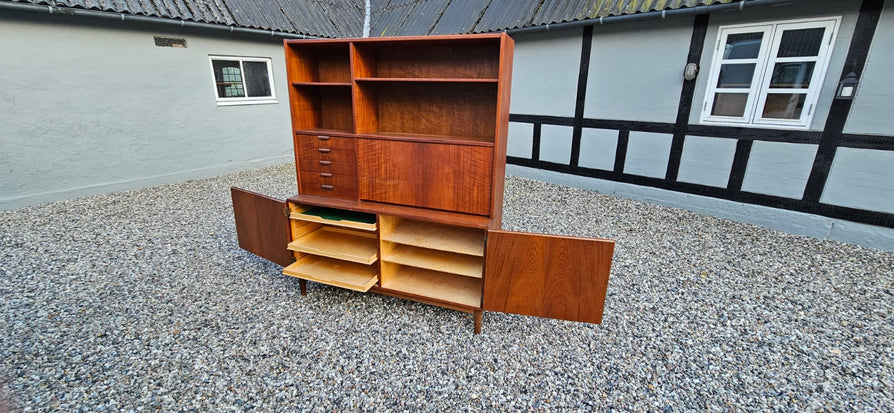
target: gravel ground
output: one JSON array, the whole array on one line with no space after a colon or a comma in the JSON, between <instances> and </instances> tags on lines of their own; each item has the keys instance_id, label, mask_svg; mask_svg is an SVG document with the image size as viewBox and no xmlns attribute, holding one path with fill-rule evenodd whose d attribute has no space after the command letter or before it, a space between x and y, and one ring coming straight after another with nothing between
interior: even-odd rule
<instances>
[{"instance_id":1,"label":"gravel ground","mask_svg":"<svg viewBox=\"0 0 894 413\"><path fill-rule=\"evenodd\" d=\"M0 377L13 409L23 411L473 411L633 410L638 411L890 411L894 405L894 254L830 241L813 239L684 211L520 178L508 177L504 211L504 229L612 238L618 240L602 326L494 313L484 314L483 335L472 335L472 315L377 295L355 293L309 282L309 295L300 297L297 280L280 274L280 268L237 248L227 187L235 185L283 198L296 192L291 164L198 181L67 201L0 213Z\"/></svg>"}]
</instances>

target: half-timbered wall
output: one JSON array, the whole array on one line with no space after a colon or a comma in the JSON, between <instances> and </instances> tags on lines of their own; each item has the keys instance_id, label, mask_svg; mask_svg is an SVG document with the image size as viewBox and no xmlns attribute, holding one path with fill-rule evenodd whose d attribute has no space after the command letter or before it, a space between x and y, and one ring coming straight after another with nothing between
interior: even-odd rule
<instances>
[{"instance_id":1,"label":"half-timbered wall","mask_svg":"<svg viewBox=\"0 0 894 413\"><path fill-rule=\"evenodd\" d=\"M509 172L690 209L797 233L894 250L894 118L889 115L894 106L892 84L887 78L894 69L894 6L881 0L812 1L810 8L793 5L600 26L543 34L517 34L508 155ZM719 28L723 25L817 18L840 17L828 68L811 123L805 128L741 127L699 123ZM833 99L839 79L852 70L863 75L855 101ZM687 62L698 62L702 71L694 81L684 81L682 73Z\"/></svg>"}]
</instances>

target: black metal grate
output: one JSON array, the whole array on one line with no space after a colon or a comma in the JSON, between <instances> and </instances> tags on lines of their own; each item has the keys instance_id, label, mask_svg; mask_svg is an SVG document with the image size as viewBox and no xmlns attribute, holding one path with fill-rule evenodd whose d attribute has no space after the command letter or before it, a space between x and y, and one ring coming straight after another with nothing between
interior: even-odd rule
<instances>
[{"instance_id":1,"label":"black metal grate","mask_svg":"<svg viewBox=\"0 0 894 413\"><path fill-rule=\"evenodd\" d=\"M155 45L159 47L167 47L186 48L186 40L183 38L173 38L167 37L155 36L154 39Z\"/></svg>"}]
</instances>

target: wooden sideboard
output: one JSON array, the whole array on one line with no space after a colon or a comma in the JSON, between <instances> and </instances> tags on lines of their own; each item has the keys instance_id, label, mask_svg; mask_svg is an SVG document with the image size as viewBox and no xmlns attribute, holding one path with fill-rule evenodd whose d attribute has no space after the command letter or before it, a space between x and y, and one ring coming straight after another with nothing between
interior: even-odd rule
<instances>
[{"instance_id":1,"label":"wooden sideboard","mask_svg":"<svg viewBox=\"0 0 894 413\"><path fill-rule=\"evenodd\" d=\"M285 40L285 49L299 194L284 201L236 188L231 189L239 246L284 267L284 274L300 278L303 294L308 280L364 292L374 292L473 313L476 333L480 332L482 311L498 311L595 323L601 322L614 245L610 240L501 231L513 40L506 34L323 40Z\"/></svg>"}]
</instances>

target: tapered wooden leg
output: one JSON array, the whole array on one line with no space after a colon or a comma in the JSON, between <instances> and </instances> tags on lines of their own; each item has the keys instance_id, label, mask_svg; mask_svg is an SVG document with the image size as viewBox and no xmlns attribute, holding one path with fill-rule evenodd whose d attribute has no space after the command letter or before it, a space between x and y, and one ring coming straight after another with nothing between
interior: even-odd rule
<instances>
[{"instance_id":1,"label":"tapered wooden leg","mask_svg":"<svg viewBox=\"0 0 894 413\"><path fill-rule=\"evenodd\" d=\"M304 296L307 294L306 285L306 280L302 279L299 279L299 284L301 295Z\"/></svg>"},{"instance_id":2,"label":"tapered wooden leg","mask_svg":"<svg viewBox=\"0 0 894 413\"><path fill-rule=\"evenodd\" d=\"M482 318L483 311L479 310L475 310L473 314L474 314L474 334L481 334Z\"/></svg>"}]
</instances>

